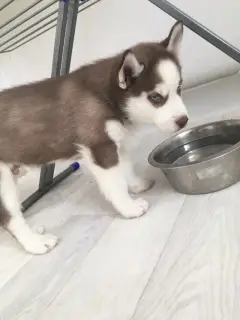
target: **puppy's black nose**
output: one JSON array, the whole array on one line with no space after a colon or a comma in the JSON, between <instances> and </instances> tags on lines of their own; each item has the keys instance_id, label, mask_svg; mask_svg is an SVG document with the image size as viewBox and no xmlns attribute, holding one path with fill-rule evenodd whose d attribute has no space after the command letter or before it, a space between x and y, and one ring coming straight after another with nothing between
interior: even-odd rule
<instances>
[{"instance_id":1,"label":"puppy's black nose","mask_svg":"<svg viewBox=\"0 0 240 320\"><path fill-rule=\"evenodd\" d=\"M188 121L189 120L187 116L182 116L175 121L179 128L181 129L185 127Z\"/></svg>"}]
</instances>

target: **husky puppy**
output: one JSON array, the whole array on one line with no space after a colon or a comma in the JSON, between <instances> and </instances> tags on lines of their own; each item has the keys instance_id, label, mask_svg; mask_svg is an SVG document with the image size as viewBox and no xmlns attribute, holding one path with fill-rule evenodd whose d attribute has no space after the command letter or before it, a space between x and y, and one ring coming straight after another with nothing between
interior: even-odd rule
<instances>
[{"instance_id":1,"label":"husky puppy","mask_svg":"<svg viewBox=\"0 0 240 320\"><path fill-rule=\"evenodd\" d=\"M75 158L84 158L88 167L94 176L103 195L123 217L130 218L139 217L148 211L148 203L141 198L132 199L128 192L138 193L148 189L152 186L152 181L145 180L135 174L130 160L124 146L128 136L129 128L134 128L134 124L144 123L153 124L161 130L175 132L187 125L188 117L187 111L181 98L182 75L178 55L183 33L183 25L177 22L172 28L168 36L162 42L148 43L141 43L114 56L106 58L84 66L64 76L44 80L4 90L0 94L0 223L17 239L27 252L34 254L44 254L51 250L57 243L57 237L46 234L39 234L30 229L23 216L17 194L15 180L11 170L11 166L31 166L47 164L57 160Z\"/></svg>"}]
</instances>

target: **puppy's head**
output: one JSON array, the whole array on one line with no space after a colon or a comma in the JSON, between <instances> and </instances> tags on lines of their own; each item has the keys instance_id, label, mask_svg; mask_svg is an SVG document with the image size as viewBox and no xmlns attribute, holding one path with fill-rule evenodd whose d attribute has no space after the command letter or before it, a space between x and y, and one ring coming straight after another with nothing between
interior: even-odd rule
<instances>
[{"instance_id":1,"label":"puppy's head","mask_svg":"<svg viewBox=\"0 0 240 320\"><path fill-rule=\"evenodd\" d=\"M164 41L157 43L146 43L138 45L124 52L120 66L118 69L118 85L123 92L124 96L124 101L125 111L132 122L154 123L160 130L174 132L186 126L188 119L188 114L181 97L182 75L178 56L183 34L183 25L177 22L172 28L168 36Z\"/></svg>"}]
</instances>

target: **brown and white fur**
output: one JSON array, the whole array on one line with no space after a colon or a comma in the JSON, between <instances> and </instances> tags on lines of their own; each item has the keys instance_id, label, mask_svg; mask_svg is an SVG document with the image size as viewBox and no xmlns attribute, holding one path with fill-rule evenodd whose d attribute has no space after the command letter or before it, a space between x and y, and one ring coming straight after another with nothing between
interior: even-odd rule
<instances>
[{"instance_id":1,"label":"brown and white fur","mask_svg":"<svg viewBox=\"0 0 240 320\"><path fill-rule=\"evenodd\" d=\"M135 124L144 123L154 124L161 130L167 130L173 133L185 126L188 119L187 111L181 99L181 90L182 78L178 54L183 32L183 27L181 23L176 23L171 30L169 35L164 41L157 43L141 43L115 56L84 66L65 76L41 81L5 90L0 93L0 222L21 244L29 252L35 254L43 254L49 251L57 244L56 236L34 233L27 224L22 215L13 175L11 169L11 165L24 165L29 166L46 164L57 160L83 157L96 180L102 193L118 212L126 218L133 218L142 216L148 209L148 203L140 198L133 200L129 194L129 190L136 193L149 189L152 185L152 181L144 180L136 175L124 147L130 127Z\"/></svg>"}]
</instances>

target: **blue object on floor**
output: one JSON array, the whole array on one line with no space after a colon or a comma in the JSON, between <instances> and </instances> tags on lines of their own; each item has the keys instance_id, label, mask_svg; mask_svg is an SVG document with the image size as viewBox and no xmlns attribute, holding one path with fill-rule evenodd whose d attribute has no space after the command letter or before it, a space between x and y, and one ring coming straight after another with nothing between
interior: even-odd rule
<instances>
[{"instance_id":1,"label":"blue object on floor","mask_svg":"<svg viewBox=\"0 0 240 320\"><path fill-rule=\"evenodd\" d=\"M74 171L78 170L80 168L80 164L77 162L75 162L70 165L73 167Z\"/></svg>"}]
</instances>

